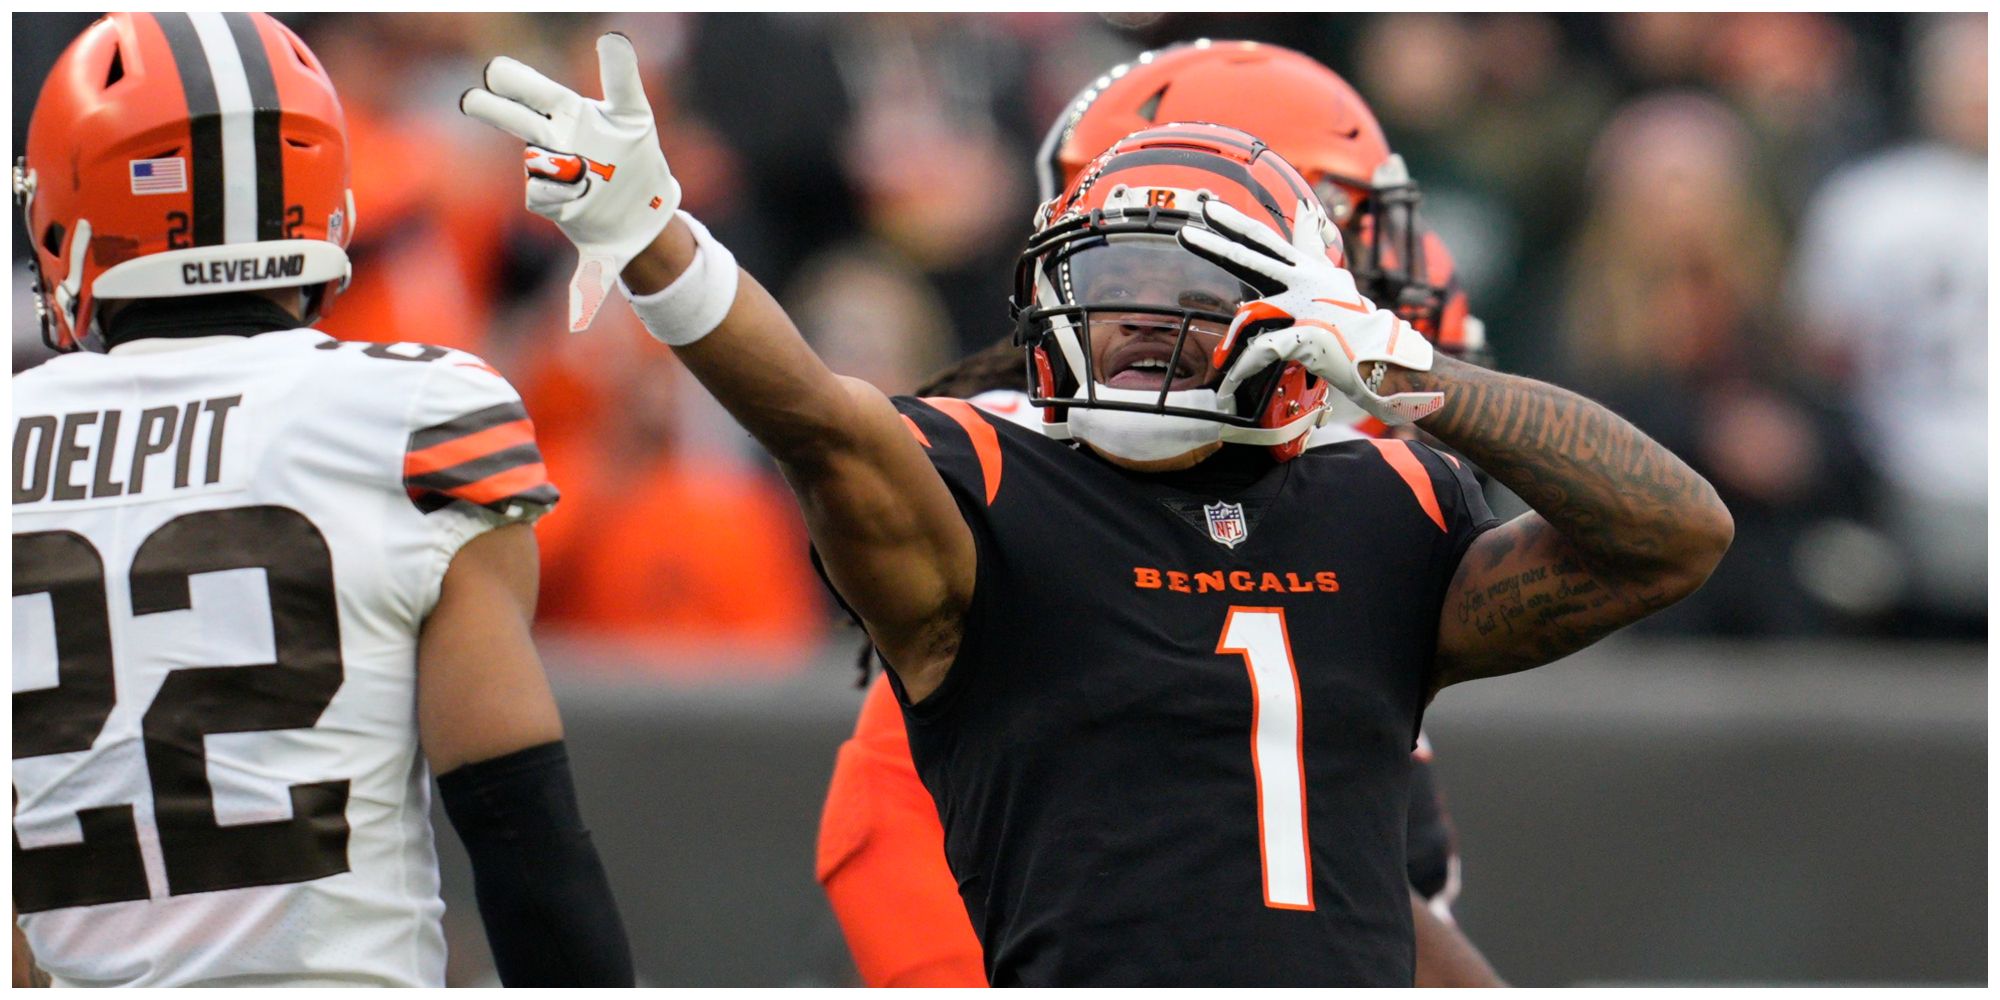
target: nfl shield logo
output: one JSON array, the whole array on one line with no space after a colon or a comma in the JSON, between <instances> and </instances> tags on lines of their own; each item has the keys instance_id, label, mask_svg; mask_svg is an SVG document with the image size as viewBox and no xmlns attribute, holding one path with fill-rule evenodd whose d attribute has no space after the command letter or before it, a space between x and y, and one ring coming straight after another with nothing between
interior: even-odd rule
<instances>
[{"instance_id":1,"label":"nfl shield logo","mask_svg":"<svg viewBox=\"0 0 2000 1000\"><path fill-rule=\"evenodd\" d=\"M1223 502L1204 505L1208 529L1213 540L1232 549L1247 537L1247 529L1243 508L1238 504Z\"/></svg>"}]
</instances>

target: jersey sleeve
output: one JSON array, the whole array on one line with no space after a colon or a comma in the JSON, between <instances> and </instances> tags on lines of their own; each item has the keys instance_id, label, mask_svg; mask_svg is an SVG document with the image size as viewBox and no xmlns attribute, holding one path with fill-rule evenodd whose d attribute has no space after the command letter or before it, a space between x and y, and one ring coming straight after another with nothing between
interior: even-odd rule
<instances>
[{"instance_id":1,"label":"jersey sleeve","mask_svg":"<svg viewBox=\"0 0 2000 1000\"><path fill-rule=\"evenodd\" d=\"M1463 552L1478 535L1500 523L1489 507L1473 466L1455 455L1421 443L1412 443L1412 450L1422 457L1434 480L1444 516L1450 554L1449 562L1454 571Z\"/></svg>"},{"instance_id":2,"label":"jersey sleeve","mask_svg":"<svg viewBox=\"0 0 2000 1000\"><path fill-rule=\"evenodd\" d=\"M998 436L987 416L964 399L893 397L892 401L907 431L920 446L952 494L975 537L984 566L985 529L983 511L997 498L1002 466ZM808 552L813 568L841 609L859 625L860 618L833 585L816 545Z\"/></svg>"},{"instance_id":3,"label":"jersey sleeve","mask_svg":"<svg viewBox=\"0 0 2000 1000\"><path fill-rule=\"evenodd\" d=\"M967 629L976 628L990 587L988 581L996 556L986 513L993 504L1001 501L1004 466L999 434L991 416L966 400L938 397L920 398L901 396L891 398L904 425L946 485L971 532L975 548L975 578L973 602L966 615ZM966 683L966 670L954 667L938 689L921 704L910 707L914 718L928 718L942 712ZM810 552L812 566L843 611L859 625L860 618L833 584L815 545ZM890 670L885 678L901 702L908 704L898 677Z\"/></svg>"},{"instance_id":4,"label":"jersey sleeve","mask_svg":"<svg viewBox=\"0 0 2000 1000\"><path fill-rule=\"evenodd\" d=\"M1472 466L1464 460L1420 442L1391 438L1370 438L1366 440L1408 488L1408 496L1436 530L1431 536L1438 561L1447 578L1454 572L1461 556L1475 537L1500 523L1488 506Z\"/></svg>"},{"instance_id":5,"label":"jersey sleeve","mask_svg":"<svg viewBox=\"0 0 2000 1000\"><path fill-rule=\"evenodd\" d=\"M532 423L516 390L496 371L472 355L454 352L434 363L412 408L401 473L409 501L426 514L455 507L462 513L480 512L478 516L496 523L533 520L550 510L560 497L545 468Z\"/></svg>"},{"instance_id":6,"label":"jersey sleeve","mask_svg":"<svg viewBox=\"0 0 2000 1000\"><path fill-rule=\"evenodd\" d=\"M531 421L517 392L499 373L473 355L453 351L429 364L417 395L410 403L401 472L403 490L422 520L431 552L421 591L420 605L428 611L453 556L470 540L490 530L512 523L532 523L550 510L560 497L543 463Z\"/></svg>"},{"instance_id":7,"label":"jersey sleeve","mask_svg":"<svg viewBox=\"0 0 2000 1000\"><path fill-rule=\"evenodd\" d=\"M996 418L966 400L940 397L896 397L892 400L909 430L960 503L969 520L983 521L983 511L1000 500L1005 469L999 434L993 422Z\"/></svg>"}]
</instances>

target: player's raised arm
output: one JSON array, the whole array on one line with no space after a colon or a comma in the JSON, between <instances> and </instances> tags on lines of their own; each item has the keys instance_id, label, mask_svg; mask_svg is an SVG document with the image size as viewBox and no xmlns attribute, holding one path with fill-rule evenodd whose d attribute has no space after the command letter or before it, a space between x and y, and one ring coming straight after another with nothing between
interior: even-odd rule
<instances>
[{"instance_id":1,"label":"player's raised arm","mask_svg":"<svg viewBox=\"0 0 2000 1000\"><path fill-rule=\"evenodd\" d=\"M1275 362L1297 361L1330 382L1371 414L1391 425L1415 422L1514 491L1534 509L1473 539L1447 590L1440 624L1434 687L1546 664L1689 595L1707 579L1733 538L1733 519L1709 483L1666 449L1611 411L1568 390L1437 356L1407 324L1358 295L1350 275L1328 262L1307 226L1297 227L1292 243L1226 205L1211 203L1206 216L1215 233L1183 229L1182 242L1266 294L1239 310L1237 325L1268 323L1285 327L1258 340L1233 367L1223 388Z\"/></svg>"},{"instance_id":2,"label":"player's raised arm","mask_svg":"<svg viewBox=\"0 0 2000 1000\"><path fill-rule=\"evenodd\" d=\"M488 63L484 83L461 98L461 109L528 142L527 207L557 223L579 248L579 266L571 288L571 329L586 328L616 278L622 275L636 311L655 337L673 346L684 364L776 459L799 500L829 576L916 700L933 691L956 650L959 618L970 600L975 560L972 537L946 487L887 398L864 382L834 375L811 350L780 307L691 216L676 211L680 192L662 156L631 42L610 33L597 41L604 100L591 101L506 56Z\"/></svg>"}]
</instances>

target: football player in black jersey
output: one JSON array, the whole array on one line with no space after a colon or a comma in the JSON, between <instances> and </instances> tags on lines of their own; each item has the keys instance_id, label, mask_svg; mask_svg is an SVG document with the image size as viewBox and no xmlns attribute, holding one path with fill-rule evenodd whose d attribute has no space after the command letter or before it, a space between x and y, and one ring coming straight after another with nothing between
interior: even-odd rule
<instances>
[{"instance_id":1,"label":"football player in black jersey","mask_svg":"<svg viewBox=\"0 0 2000 1000\"><path fill-rule=\"evenodd\" d=\"M896 399L825 369L774 302L678 204L628 39L608 34L598 44L604 100L588 100L510 58L495 59L460 107L530 143L528 202L579 246L570 325L586 327L618 275L644 323L774 456L798 497L827 576L892 669L918 768L939 806L948 852L995 984L1410 985L1413 947L1402 851L1410 753L1424 705L1445 685L1545 664L1694 591L1713 569L1734 533L1729 514L1700 476L1616 415L1559 388L1438 357L1404 321L1357 295L1326 213L1298 173L1250 136L1214 125L1167 125L1121 139L1044 211L1021 264L1014 297L1028 372L1047 434L989 420L963 401ZM1374 439L1298 454L1334 391L1391 426L1416 422L1522 496L1534 509L1503 525L1491 516L1465 467L1421 444Z\"/></svg>"},{"instance_id":2,"label":"football player in black jersey","mask_svg":"<svg viewBox=\"0 0 2000 1000\"><path fill-rule=\"evenodd\" d=\"M1209 121L1252 132L1296 167L1328 206L1348 243L1357 285L1372 301L1396 303L1397 311L1440 350L1467 361L1485 356L1482 325L1472 317L1447 246L1416 218L1420 195L1363 98L1341 76L1302 53L1268 43L1199 39L1146 53L1095 78L1057 115L1034 164L1041 202L1057 196L1106 146L1157 121ZM981 948L943 854L944 834L932 799L916 769L903 719L890 684L879 678L868 687L852 736L838 751L821 818L815 873L837 917L864 986L984 986L987 980ZM1423 734L1414 757L1407 841L1413 924L1417 929L1417 986L1498 986L1505 985L1450 916L1460 865ZM1039 431L1044 419L1023 390L1021 350L1010 335L939 374L910 394L964 398L990 413ZM1312 435L1306 447L1383 433L1380 423L1354 408L1347 419L1329 418ZM874 658L870 645L861 660L865 678Z\"/></svg>"}]
</instances>

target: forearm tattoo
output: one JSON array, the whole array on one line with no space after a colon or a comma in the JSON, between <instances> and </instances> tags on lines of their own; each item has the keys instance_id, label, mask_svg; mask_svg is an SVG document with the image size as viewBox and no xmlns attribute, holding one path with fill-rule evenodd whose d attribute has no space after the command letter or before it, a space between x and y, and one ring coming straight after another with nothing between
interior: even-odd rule
<instances>
[{"instance_id":1,"label":"forearm tattoo","mask_svg":"<svg viewBox=\"0 0 2000 1000\"><path fill-rule=\"evenodd\" d=\"M1445 405L1418 424L1499 480L1557 528L1594 570L1618 572L1676 563L1690 544L1689 521L1721 506L1712 486L1678 457L1608 409L1570 391L1530 379L1498 373L1439 356L1431 372L1392 371L1384 391L1442 391Z\"/></svg>"},{"instance_id":2,"label":"forearm tattoo","mask_svg":"<svg viewBox=\"0 0 2000 1000\"><path fill-rule=\"evenodd\" d=\"M1517 493L1540 517L1497 527L1467 552L1443 612L1440 685L1532 667L1559 658L1684 597L1712 563L1717 526L1728 518L1710 485L1672 453L1605 408L1565 389L1439 357L1431 373L1393 371L1382 391L1444 391L1445 405L1418 424Z\"/></svg>"}]
</instances>

